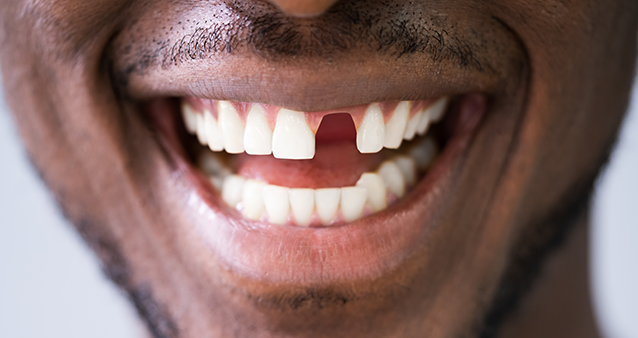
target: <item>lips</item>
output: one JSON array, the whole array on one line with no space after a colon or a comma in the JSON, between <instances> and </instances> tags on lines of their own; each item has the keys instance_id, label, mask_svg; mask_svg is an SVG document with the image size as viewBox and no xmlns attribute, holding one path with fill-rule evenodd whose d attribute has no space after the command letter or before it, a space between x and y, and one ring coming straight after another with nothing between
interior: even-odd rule
<instances>
[{"instance_id":1,"label":"lips","mask_svg":"<svg viewBox=\"0 0 638 338\"><path fill-rule=\"evenodd\" d=\"M309 112L308 128L317 130L316 158L303 160L278 159L271 155L228 154L217 147L212 151L208 142L212 137L201 125L215 119L219 130L220 122L219 107L227 104L218 101L183 98L181 106L170 100L155 100L148 105L148 110L181 174L189 179L195 190L189 197L188 205L210 221L196 230L210 241L218 255L238 273L258 279L294 281L302 276L303 280L345 278L377 275L402 261L411 253L428 230L428 225L418 220L423 209L436 202L436 196L447 183L449 169L458 161L487 110L487 98L481 94L455 95L447 111L437 108L446 116L426 130L418 119L431 113L439 100L425 100L431 104L408 103L418 108L410 109L403 136L414 141L403 140L399 149L386 149L370 154L363 154L352 138L352 132L341 130L344 114L357 109L333 109L330 114ZM238 125L228 129L234 131L244 127L244 139L249 138L245 130L249 128L248 116L256 104L234 104ZM392 107L382 111L386 126L397 111L404 108L399 104L376 106ZM322 177L311 170L299 170L299 166L316 170L316 166L325 166ZM328 122L325 127L313 119L312 113L321 116ZM360 132L369 109L362 109L364 115L357 124ZM290 275L291 266L298 266L302 273ZM322 257L322 269L316 268L317 253ZM217 105L217 115L206 109L207 105ZM286 247L293 244L300 249L292 254ZM275 121L274 131L279 120L270 116L264 120ZM337 130L333 133L321 130L332 127ZM441 144L442 150L436 155L436 144ZM282 109L265 108L280 113ZM314 120L318 128L312 128Z\"/></svg>"},{"instance_id":2,"label":"lips","mask_svg":"<svg viewBox=\"0 0 638 338\"><path fill-rule=\"evenodd\" d=\"M113 69L112 74L125 105L145 103L155 134L162 163L150 171L158 177L146 188L172 216L166 221L158 221L176 242L177 254L199 278L224 278L292 284L376 279L399 266L417 266L407 258L430 259L420 251L456 234L456 228L468 218L484 217L487 183L498 180L523 107L525 69L518 61L524 59L517 39L501 23L489 17L441 8L447 19L466 24L445 27L448 34L468 43L462 55L448 53L444 59L430 49L395 55L392 48L383 53L366 44L355 44L329 55L305 54L272 56L258 46L241 46L232 50L205 50L195 58L174 58L174 48L165 48L155 40L137 40L134 27L157 27L152 12L142 11L139 19L113 40L109 54ZM401 145L383 142L357 141L357 128L378 129L370 135L380 136L378 118L365 127L364 120L369 107L379 105L385 130L399 104L423 102L427 108L445 96L451 100L442 120L430 123L424 135L416 135L411 141L400 138ZM295 142L314 134L314 156L309 160L311 147L297 147L297 154L275 142L277 120L283 108L290 120L302 113L306 126L305 135L288 138ZM168 39L168 47L190 32L191 26L220 21L213 8L204 7L192 12L166 11L166 18L183 24L162 31L161 40ZM407 174L402 185L391 163L398 155L416 159L410 150L429 137L437 149L436 156L415 175L414 184ZM344 217L342 204L343 188L356 188L365 173L369 173L359 186L367 185L364 209L354 208L353 217ZM196 123L183 121L180 103L186 103L202 121L202 129L218 128L211 138L197 132ZM368 187L380 186L378 176L386 189L375 208L368 195ZM231 176L236 184L234 198L224 198L224 182ZM236 129L228 141L236 143L227 150L222 128ZM272 134L269 148L266 137L256 137L267 124ZM256 208L244 208L244 190L258 192L246 195L246 202L255 202ZM237 115L216 112L222 102ZM331 23L320 19L321 30ZM247 119L254 107L256 118ZM408 122L416 111L409 109ZM150 29L139 34L153 34ZM480 181L474 176L481 171Z\"/></svg>"}]
</instances>

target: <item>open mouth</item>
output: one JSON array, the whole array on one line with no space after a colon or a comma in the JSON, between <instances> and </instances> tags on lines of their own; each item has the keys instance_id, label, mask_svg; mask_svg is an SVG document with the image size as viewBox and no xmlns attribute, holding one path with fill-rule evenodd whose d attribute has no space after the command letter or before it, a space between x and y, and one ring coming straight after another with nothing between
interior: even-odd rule
<instances>
[{"instance_id":1,"label":"open mouth","mask_svg":"<svg viewBox=\"0 0 638 338\"><path fill-rule=\"evenodd\" d=\"M219 197L235 215L249 221L286 226L319 228L341 226L380 212L409 195L412 189L421 181L455 133L467 127L462 124L481 117L485 109L485 99L481 94L442 96L435 99L408 101L380 102L315 112L301 112L265 104L203 99L192 97L181 98L171 108L174 123L170 131L194 169L208 178L208 192ZM472 114L472 117L459 118L461 114Z\"/></svg>"},{"instance_id":2,"label":"open mouth","mask_svg":"<svg viewBox=\"0 0 638 338\"><path fill-rule=\"evenodd\" d=\"M199 269L195 263L193 270L214 279L223 274L224 280L234 286L253 281L304 285L374 280L397 269L422 267L409 259L430 259L425 252L464 221L454 219L457 210L469 211L464 217L482 217L485 182L497 180L523 107L525 68L509 60L520 60L517 40L499 23L483 17L499 38L488 40L472 35L471 15L459 17L458 35L471 43L473 53L448 59L424 58L426 51L398 56L370 51L368 45L355 45L337 54L271 58L255 47L241 45L231 52L210 51L199 58L174 59L171 51L160 48L158 54L126 49L132 37L122 33L113 43L113 76L126 107L132 114L140 105L152 132L152 153L140 148L134 157L149 156L143 169L150 196L157 197L168 219L158 222L158 233L170 233L184 262L201 262L211 269ZM508 48L491 49L492 41L505 41ZM182 19L186 32L194 25ZM178 38L182 31L166 34ZM306 40L305 28L299 33ZM482 172L480 180L473 175Z\"/></svg>"}]
</instances>

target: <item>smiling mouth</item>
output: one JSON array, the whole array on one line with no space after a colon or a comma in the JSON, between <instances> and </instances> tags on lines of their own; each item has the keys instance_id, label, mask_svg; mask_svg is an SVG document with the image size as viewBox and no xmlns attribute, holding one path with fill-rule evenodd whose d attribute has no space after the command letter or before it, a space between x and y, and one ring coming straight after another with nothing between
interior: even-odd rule
<instances>
[{"instance_id":1,"label":"smiling mouth","mask_svg":"<svg viewBox=\"0 0 638 338\"><path fill-rule=\"evenodd\" d=\"M434 100L383 102L318 112L301 112L263 104L198 99L190 97L181 100L181 114L186 130L198 140L199 148L191 143L190 149L199 169L205 174L228 207L235 210L248 220L304 227L336 226L345 224L385 209L391 204L406 195L431 164L445 140L441 132L435 140L434 130L447 112L450 99L445 97Z\"/></svg>"},{"instance_id":2,"label":"smiling mouth","mask_svg":"<svg viewBox=\"0 0 638 338\"><path fill-rule=\"evenodd\" d=\"M474 45L483 39L465 30L469 25L459 27L455 35L473 43L472 59L480 63L459 66L459 58L441 60L424 57L426 51L395 58L368 51L369 46L354 45L330 58L315 55L271 59L245 46L228 53L210 51L201 57L170 62L174 48L149 53L133 51L127 54L128 36L123 34L114 44L114 78L132 111L141 105L152 130L160 162L150 170L159 176L152 184L154 193L171 202L164 209L171 212L170 231L178 236L185 257L205 257L206 262L216 262L213 269L202 273L224 274L224 278L301 285L375 279L400 267L415 267L407 261L420 255L442 231L449 231L453 209L476 193L470 173L485 167L494 168L490 161L481 159L506 153L508 142L487 145L482 132L494 133L497 124L515 121L520 115L523 69L508 61L492 66L489 44ZM487 20L502 41L508 41L506 53L495 56L501 60L519 60L516 40L496 22ZM363 50L367 58L355 57Z\"/></svg>"},{"instance_id":3,"label":"smiling mouth","mask_svg":"<svg viewBox=\"0 0 638 338\"><path fill-rule=\"evenodd\" d=\"M380 102L314 112L302 112L265 104L183 97L172 111L173 124L171 139L178 140L193 169L208 178L208 193L218 196L235 215L249 221L286 226L319 228L341 226L380 212L409 195L412 189L421 181L455 132L468 127L462 124L480 118L484 114L486 99L482 94L444 96L434 99L407 101Z\"/></svg>"}]
</instances>

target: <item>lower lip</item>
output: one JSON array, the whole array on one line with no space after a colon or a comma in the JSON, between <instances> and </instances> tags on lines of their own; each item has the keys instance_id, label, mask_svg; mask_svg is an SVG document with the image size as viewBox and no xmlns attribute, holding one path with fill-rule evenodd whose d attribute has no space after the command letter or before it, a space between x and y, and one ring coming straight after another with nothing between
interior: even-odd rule
<instances>
[{"instance_id":1,"label":"lower lip","mask_svg":"<svg viewBox=\"0 0 638 338\"><path fill-rule=\"evenodd\" d=\"M304 228L274 225L246 220L226 206L204 175L186 160L185 152L181 147L174 129L166 119L158 124L160 139L176 167L177 180L186 180L186 202L192 214L197 215L200 221L190 225L216 258L234 273L253 280L275 283L310 284L320 282L346 282L355 280L376 278L399 265L428 241L429 230L440 213L445 211L443 194L454 194L448 189L456 176L462 160L487 108L487 101L483 95L469 94L464 96L457 115L452 136L441 154L428 173L409 194L385 210L365 217L346 225L332 228ZM154 110L160 115L167 116L165 107Z\"/></svg>"}]
</instances>

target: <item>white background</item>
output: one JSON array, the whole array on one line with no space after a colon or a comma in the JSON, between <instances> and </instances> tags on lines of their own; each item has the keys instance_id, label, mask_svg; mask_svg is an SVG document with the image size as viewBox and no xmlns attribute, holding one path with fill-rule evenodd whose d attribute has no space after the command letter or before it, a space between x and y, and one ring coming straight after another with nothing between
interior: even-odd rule
<instances>
[{"instance_id":1,"label":"white background","mask_svg":"<svg viewBox=\"0 0 638 338\"><path fill-rule=\"evenodd\" d=\"M0 211L0 338L42 337L55 338L139 338L141 332L135 312L118 290L105 279L96 260L53 204L51 197L29 164L20 144L4 101L0 95ZM594 210L592 270L594 297L600 324L608 338L638 338L638 88L634 87L634 99L612 160L598 186Z\"/></svg>"}]
</instances>

